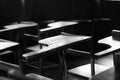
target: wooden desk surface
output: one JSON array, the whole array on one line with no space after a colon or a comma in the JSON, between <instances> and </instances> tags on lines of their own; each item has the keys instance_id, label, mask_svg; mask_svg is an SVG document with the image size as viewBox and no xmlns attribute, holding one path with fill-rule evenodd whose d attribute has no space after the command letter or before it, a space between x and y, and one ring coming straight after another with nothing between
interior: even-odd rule
<instances>
[{"instance_id":1,"label":"wooden desk surface","mask_svg":"<svg viewBox=\"0 0 120 80\"><path fill-rule=\"evenodd\" d=\"M71 47L69 46L75 43L85 41L91 38L90 36L76 36L62 35L57 35L59 36L50 37L45 39L39 40L39 43L43 43L49 45L47 47L43 48L42 49L38 51L33 54L34 53L28 53L27 55L27 53L22 56L26 58L28 57L32 57L40 54L41 53L47 53L57 49L61 49L62 50L66 48Z\"/></svg>"},{"instance_id":2,"label":"wooden desk surface","mask_svg":"<svg viewBox=\"0 0 120 80\"><path fill-rule=\"evenodd\" d=\"M43 29L40 29L41 32L49 31L54 30L61 28L65 28L63 27L74 25L79 23L76 21L57 21L59 22L55 22L48 24L48 27Z\"/></svg>"},{"instance_id":3,"label":"wooden desk surface","mask_svg":"<svg viewBox=\"0 0 120 80\"><path fill-rule=\"evenodd\" d=\"M113 41L112 36L111 36L104 38L98 41L98 43L102 43L110 45L111 47L107 49L100 52L96 53L96 55L101 55L107 53L109 53L115 51L120 50L120 41L114 40Z\"/></svg>"},{"instance_id":4,"label":"wooden desk surface","mask_svg":"<svg viewBox=\"0 0 120 80\"><path fill-rule=\"evenodd\" d=\"M90 36L78 36L70 35L72 36L68 35L57 35L59 36L55 36L44 39L43 40L39 40L39 43L42 43L50 45L54 45L54 44L58 45L58 44L62 45L63 43L63 45L67 44L65 45L72 43L84 40L90 38Z\"/></svg>"},{"instance_id":5,"label":"wooden desk surface","mask_svg":"<svg viewBox=\"0 0 120 80\"><path fill-rule=\"evenodd\" d=\"M110 37L107 37L103 39L100 40L99 43L106 43L112 45L113 48L114 46L114 48L119 46L120 45L120 41L115 40L111 37L113 36L108 36Z\"/></svg>"},{"instance_id":6,"label":"wooden desk surface","mask_svg":"<svg viewBox=\"0 0 120 80\"><path fill-rule=\"evenodd\" d=\"M72 25L79 23L76 21L56 21L58 22L54 22L47 25L50 27L59 27Z\"/></svg>"},{"instance_id":7,"label":"wooden desk surface","mask_svg":"<svg viewBox=\"0 0 120 80\"><path fill-rule=\"evenodd\" d=\"M19 43L6 40L2 39L0 39L0 51L5 49L19 45Z\"/></svg>"},{"instance_id":8,"label":"wooden desk surface","mask_svg":"<svg viewBox=\"0 0 120 80\"><path fill-rule=\"evenodd\" d=\"M4 26L4 28L11 29L23 28L27 27L36 26L39 24L33 22L31 23L26 23L22 22L24 23L19 23L8 25Z\"/></svg>"},{"instance_id":9,"label":"wooden desk surface","mask_svg":"<svg viewBox=\"0 0 120 80\"><path fill-rule=\"evenodd\" d=\"M120 78L120 73L115 72L115 71L114 67L113 67L109 69L95 76L94 76L92 80L119 80ZM118 50L120 50L120 41L114 40L113 41L112 36L110 36L106 38L100 40L99 43L106 43L112 46L111 47L111 48L104 51L104 52L108 53L106 52L110 52L113 51L111 52Z\"/></svg>"}]
</instances>

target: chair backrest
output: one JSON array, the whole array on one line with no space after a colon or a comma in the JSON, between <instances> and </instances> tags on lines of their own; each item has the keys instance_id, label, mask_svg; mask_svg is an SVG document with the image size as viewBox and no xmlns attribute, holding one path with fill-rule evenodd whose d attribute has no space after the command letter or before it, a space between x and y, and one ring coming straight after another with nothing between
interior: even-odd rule
<instances>
[{"instance_id":1,"label":"chair backrest","mask_svg":"<svg viewBox=\"0 0 120 80\"><path fill-rule=\"evenodd\" d=\"M92 44L91 44L93 48L94 49L91 49L94 53L104 50L111 47L110 45L98 43L99 40L103 38L107 37L111 35L112 27L110 22L111 22L110 18L95 18L97 19L93 19L91 23L92 28L91 35L93 36L92 39Z\"/></svg>"},{"instance_id":2,"label":"chair backrest","mask_svg":"<svg viewBox=\"0 0 120 80\"><path fill-rule=\"evenodd\" d=\"M93 19L92 22L91 27L92 25L92 30L91 35L97 40L104 38L111 35L112 27L111 28L111 23L109 22L111 22L110 18L100 18L96 19Z\"/></svg>"}]
</instances>

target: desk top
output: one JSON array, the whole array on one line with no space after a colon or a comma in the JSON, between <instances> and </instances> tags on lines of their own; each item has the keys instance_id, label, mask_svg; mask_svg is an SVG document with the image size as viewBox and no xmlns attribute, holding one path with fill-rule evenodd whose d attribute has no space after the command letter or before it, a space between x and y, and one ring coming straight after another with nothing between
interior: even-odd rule
<instances>
[{"instance_id":1,"label":"desk top","mask_svg":"<svg viewBox=\"0 0 120 80\"><path fill-rule=\"evenodd\" d=\"M22 56L26 58L29 57L30 57L38 55L41 53L45 53L50 52L57 49L66 49L67 47L71 47L69 46L75 43L85 41L91 38L90 36L77 36L63 35L57 35L59 36L55 36L40 40L39 39L39 43L47 44L48 46L44 48L40 49L42 50L37 51L33 54L34 53L27 53Z\"/></svg>"},{"instance_id":2,"label":"desk top","mask_svg":"<svg viewBox=\"0 0 120 80\"><path fill-rule=\"evenodd\" d=\"M48 26L51 27L59 27L72 25L79 23L76 21L56 21L58 22L49 23Z\"/></svg>"},{"instance_id":3,"label":"desk top","mask_svg":"<svg viewBox=\"0 0 120 80\"><path fill-rule=\"evenodd\" d=\"M68 35L62 35L61 33L61 35L50 37L45 39L39 40L39 43L47 44L48 46L53 45L58 45L56 46L60 45L58 46L62 45L60 46L70 44L76 42L85 40L91 37L89 36L80 36L70 35L72 36Z\"/></svg>"},{"instance_id":4,"label":"desk top","mask_svg":"<svg viewBox=\"0 0 120 80\"><path fill-rule=\"evenodd\" d=\"M64 28L65 26L69 26L74 25L79 23L76 21L59 21L57 22L49 23L47 28L41 29L40 30L41 32L53 30L60 28Z\"/></svg>"},{"instance_id":5,"label":"desk top","mask_svg":"<svg viewBox=\"0 0 120 80\"><path fill-rule=\"evenodd\" d=\"M117 49L119 45L120 47L120 41L115 40L111 37L113 36L108 36L110 37L107 37L103 39L100 40L99 43L106 43L112 45L112 47L117 47Z\"/></svg>"},{"instance_id":6,"label":"desk top","mask_svg":"<svg viewBox=\"0 0 120 80\"><path fill-rule=\"evenodd\" d=\"M98 41L98 43L102 43L107 44L111 46L110 48L104 50L97 53L95 54L97 55L101 55L107 53L109 53L115 51L120 50L120 41L114 40L113 41L112 36L110 36L105 38L104 38Z\"/></svg>"},{"instance_id":7,"label":"desk top","mask_svg":"<svg viewBox=\"0 0 120 80\"><path fill-rule=\"evenodd\" d=\"M4 26L4 28L11 29L23 28L27 27L36 26L39 24L32 22L30 23L24 22L20 23L19 23L8 25Z\"/></svg>"},{"instance_id":8,"label":"desk top","mask_svg":"<svg viewBox=\"0 0 120 80\"><path fill-rule=\"evenodd\" d=\"M0 39L0 51L11 47L19 45L19 43L14 42L2 39Z\"/></svg>"}]
</instances>

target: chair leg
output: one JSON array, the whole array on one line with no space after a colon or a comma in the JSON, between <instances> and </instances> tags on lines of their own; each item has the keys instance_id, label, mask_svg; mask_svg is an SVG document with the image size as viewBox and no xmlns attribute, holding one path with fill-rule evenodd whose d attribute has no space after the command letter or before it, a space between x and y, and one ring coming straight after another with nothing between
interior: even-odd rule
<instances>
[{"instance_id":1,"label":"chair leg","mask_svg":"<svg viewBox=\"0 0 120 80\"><path fill-rule=\"evenodd\" d=\"M44 74L43 71L43 63L42 65L43 58L40 58L39 61L39 72L40 74Z\"/></svg>"}]
</instances>

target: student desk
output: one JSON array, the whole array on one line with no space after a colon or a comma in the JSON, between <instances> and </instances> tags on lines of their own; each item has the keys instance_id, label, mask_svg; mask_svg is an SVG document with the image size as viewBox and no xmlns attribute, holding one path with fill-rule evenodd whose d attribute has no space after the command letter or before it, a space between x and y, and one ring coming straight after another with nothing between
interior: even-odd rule
<instances>
[{"instance_id":1,"label":"student desk","mask_svg":"<svg viewBox=\"0 0 120 80\"><path fill-rule=\"evenodd\" d=\"M17 55L19 54L18 49L19 51L19 43L7 40L3 39L0 39L0 53L1 51L0 55L4 55L7 54L3 52L9 50L13 50L15 53L15 59L14 59L16 63L17 61ZM14 58L14 57L13 56L13 58Z\"/></svg>"},{"instance_id":2,"label":"student desk","mask_svg":"<svg viewBox=\"0 0 120 80\"><path fill-rule=\"evenodd\" d=\"M119 80L120 78L120 73L118 69L116 72L115 67L113 67L109 69L95 76L94 76L92 80ZM106 50L105 52L111 52L115 53L114 54L120 51L120 41L114 40L113 41L112 36L110 36L100 41L101 42L103 42L111 45L112 46L111 49ZM114 60L115 61L115 57L114 56ZM115 62L114 62L115 65L116 65ZM117 51L115 52L112 51Z\"/></svg>"},{"instance_id":3,"label":"student desk","mask_svg":"<svg viewBox=\"0 0 120 80\"><path fill-rule=\"evenodd\" d=\"M33 22L29 23L21 22L23 23L19 23L8 25L4 26L4 28L11 29L23 28L28 27L37 26L38 24Z\"/></svg>"},{"instance_id":4,"label":"student desk","mask_svg":"<svg viewBox=\"0 0 120 80\"><path fill-rule=\"evenodd\" d=\"M54 30L65 29L65 28L70 26L70 31L71 29L71 32L74 27L74 24L75 25L79 23L80 22L91 22L91 20L73 20L69 21L60 21L52 22L47 25L49 27L44 28L40 30L40 31L44 32L42 31L46 32ZM73 26L72 28L71 26Z\"/></svg>"},{"instance_id":5,"label":"student desk","mask_svg":"<svg viewBox=\"0 0 120 80\"><path fill-rule=\"evenodd\" d=\"M46 47L39 50L33 53L34 52L30 53L23 54L23 57L27 59L38 57L41 57L45 55L49 55L53 53L55 52L53 51L55 51L62 54L61 60L62 64L61 62L61 66L60 70L61 68L60 77L61 79L59 80L62 80L63 74L62 75L63 71L65 74L65 78L64 76L63 80L66 80L67 66L66 66L65 51L66 49L75 44L88 40L92 37L88 36L82 36L70 35L66 35L60 34L62 35L59 35L43 39L39 40L39 43L42 44L46 45ZM63 69L64 67L64 71Z\"/></svg>"},{"instance_id":6,"label":"student desk","mask_svg":"<svg viewBox=\"0 0 120 80\"><path fill-rule=\"evenodd\" d=\"M120 42L112 39L112 36L110 36L105 38L104 38L98 41L98 43L104 43L110 45L111 47L105 50L95 53L95 54L99 55L107 53L113 53L113 60L114 58L114 54L118 51L120 50ZM80 66L69 70L70 73L82 76L89 78L92 78L91 73L91 68L90 64L85 64L87 65ZM109 67L102 65L96 64L92 64L95 65L95 69L94 67L95 71L95 75L96 75L108 69L109 69Z\"/></svg>"},{"instance_id":7,"label":"student desk","mask_svg":"<svg viewBox=\"0 0 120 80\"><path fill-rule=\"evenodd\" d=\"M19 45L19 43L7 40L1 39L0 40L0 52L6 50L10 48L15 47Z\"/></svg>"},{"instance_id":8,"label":"student desk","mask_svg":"<svg viewBox=\"0 0 120 80\"><path fill-rule=\"evenodd\" d=\"M32 34L37 33L37 30L36 32L38 25L38 24L34 22L29 23L23 22L20 23L18 23L4 26L4 28L9 29L13 32L9 34L11 34L10 37L12 40L18 42L25 46L25 45L25 41L26 43L25 38L28 38L35 40L38 40L38 37L34 35L32 35L32 38L31 37L31 35L28 34L34 33ZM28 37L29 35L30 37ZM14 36L13 37L13 35L14 35ZM27 43L27 45L28 45L28 44ZM24 43L24 44L23 44L23 43Z\"/></svg>"}]
</instances>

